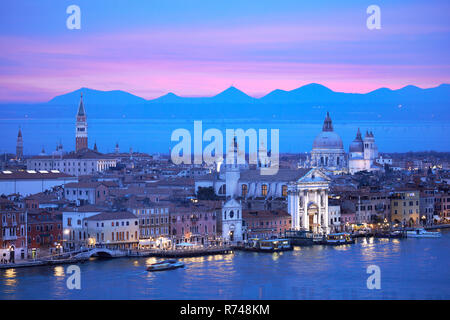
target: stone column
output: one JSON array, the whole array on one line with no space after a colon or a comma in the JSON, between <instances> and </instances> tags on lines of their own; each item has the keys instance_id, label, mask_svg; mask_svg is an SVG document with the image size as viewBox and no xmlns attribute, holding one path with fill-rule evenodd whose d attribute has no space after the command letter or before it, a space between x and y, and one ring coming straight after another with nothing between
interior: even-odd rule
<instances>
[{"instance_id":1,"label":"stone column","mask_svg":"<svg viewBox=\"0 0 450 320\"><path fill-rule=\"evenodd\" d=\"M328 197L327 190L325 189L323 190L324 200L324 229L326 233L329 233L329 220L328 203Z\"/></svg>"},{"instance_id":2,"label":"stone column","mask_svg":"<svg viewBox=\"0 0 450 320\"><path fill-rule=\"evenodd\" d=\"M302 215L303 221L303 226L301 226L307 230L309 229L309 221L308 212L309 194L309 190L302 190L303 196L304 196L303 211L303 217ZM306 195L303 194L306 192Z\"/></svg>"}]
</instances>

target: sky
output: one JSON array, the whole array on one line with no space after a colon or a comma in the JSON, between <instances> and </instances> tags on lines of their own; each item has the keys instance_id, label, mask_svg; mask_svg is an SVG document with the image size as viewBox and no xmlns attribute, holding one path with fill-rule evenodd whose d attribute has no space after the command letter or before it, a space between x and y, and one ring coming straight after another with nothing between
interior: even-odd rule
<instances>
[{"instance_id":1,"label":"sky","mask_svg":"<svg viewBox=\"0 0 450 320\"><path fill-rule=\"evenodd\" d=\"M450 4L448 0L347 1L227 0L152 1L146 0L52 0L18 0L2 2L0 16L0 102L45 102L57 95L85 87L101 90L123 90L148 99L155 98L170 92L183 96L212 96L232 85L252 96L259 97L275 89L291 90L308 83L320 83L336 91L365 93L383 86L395 89L411 84L421 87L431 87L450 82L450 22L448 18ZM74 4L81 8L81 30L70 30L66 27L67 7ZM377 4L381 10L381 30L369 30L366 25L368 5Z\"/></svg>"}]
</instances>

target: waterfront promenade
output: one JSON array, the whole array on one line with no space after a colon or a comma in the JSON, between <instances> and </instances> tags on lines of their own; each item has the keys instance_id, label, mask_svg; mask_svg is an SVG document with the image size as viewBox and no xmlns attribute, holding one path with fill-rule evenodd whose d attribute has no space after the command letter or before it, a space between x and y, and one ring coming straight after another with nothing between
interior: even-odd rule
<instances>
[{"instance_id":1,"label":"waterfront promenade","mask_svg":"<svg viewBox=\"0 0 450 320\"><path fill-rule=\"evenodd\" d=\"M92 256L99 256L105 258L127 258L144 257L167 258L182 258L229 254L242 249L241 246L226 246L204 247L189 249L161 249L139 250L111 250L104 248L94 248L81 250L72 252L68 252L58 255L49 256L31 260L22 260L15 263L0 264L0 270L4 269L8 269L32 267L51 265L58 265L84 263ZM426 230L446 229L450 229L450 224L443 224L425 227ZM373 237L374 233L354 235L352 236L356 238L365 237ZM413 229L408 227L406 230Z\"/></svg>"}]
</instances>

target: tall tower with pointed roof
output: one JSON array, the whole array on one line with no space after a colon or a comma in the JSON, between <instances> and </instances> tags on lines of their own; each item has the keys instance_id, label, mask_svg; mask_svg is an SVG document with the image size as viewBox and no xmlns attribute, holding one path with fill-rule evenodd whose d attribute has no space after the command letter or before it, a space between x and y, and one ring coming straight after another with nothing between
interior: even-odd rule
<instances>
[{"instance_id":1,"label":"tall tower with pointed roof","mask_svg":"<svg viewBox=\"0 0 450 320\"><path fill-rule=\"evenodd\" d=\"M88 148L88 139L87 124L85 108L84 107L82 93L81 94L80 101L78 111L76 117L76 152L80 151L80 150Z\"/></svg>"},{"instance_id":2,"label":"tall tower with pointed roof","mask_svg":"<svg viewBox=\"0 0 450 320\"><path fill-rule=\"evenodd\" d=\"M17 140L16 149L16 160L23 159L23 139L22 134L20 126L19 128Z\"/></svg>"}]
</instances>

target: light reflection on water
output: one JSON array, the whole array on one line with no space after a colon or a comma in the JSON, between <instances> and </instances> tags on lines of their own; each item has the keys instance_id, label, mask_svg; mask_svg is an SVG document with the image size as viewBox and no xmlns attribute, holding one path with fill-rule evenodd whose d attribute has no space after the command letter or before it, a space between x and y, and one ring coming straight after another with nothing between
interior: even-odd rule
<instances>
[{"instance_id":1,"label":"light reflection on water","mask_svg":"<svg viewBox=\"0 0 450 320\"><path fill-rule=\"evenodd\" d=\"M68 266L61 266L0 270L0 298L5 299L432 299L450 299L450 272L448 268L450 260L450 234L447 230L440 239L358 239L357 244L333 247L323 246L295 247L293 251L276 253L235 252L231 254L180 259L185 264L185 268L155 273L145 271L148 265L161 260L156 258L126 258L106 260L97 259L81 265L82 290L68 290L66 286L67 275L64 273ZM366 285L367 276L366 267L372 264L380 266L382 275L382 290L367 290Z\"/></svg>"}]
</instances>

